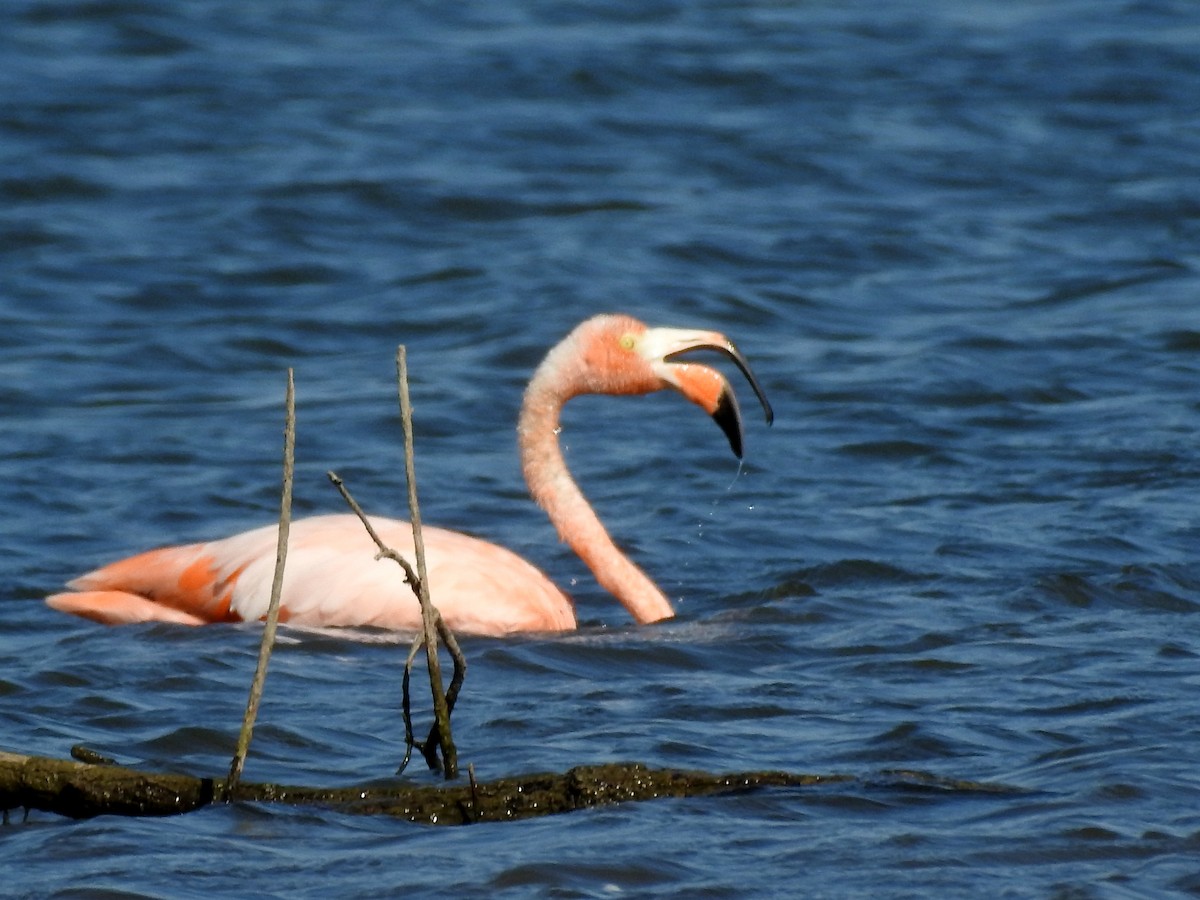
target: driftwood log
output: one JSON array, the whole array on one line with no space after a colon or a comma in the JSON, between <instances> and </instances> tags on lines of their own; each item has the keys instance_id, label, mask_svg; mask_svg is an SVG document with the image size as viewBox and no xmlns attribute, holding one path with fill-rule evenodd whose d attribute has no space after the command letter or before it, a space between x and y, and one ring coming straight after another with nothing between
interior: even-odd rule
<instances>
[{"instance_id":1,"label":"driftwood log","mask_svg":"<svg viewBox=\"0 0 1200 900\"><path fill-rule=\"evenodd\" d=\"M107 762L87 762L40 757L0 751L0 810L39 809L74 818L88 818L100 815L159 816L187 813L226 800L326 807L351 814L387 815L423 824L456 825L521 819L625 802L729 794L768 788L800 788L854 782L876 789L961 793L1008 794L1020 791L1007 785L947 779L921 772L891 771L866 779L844 774L818 775L765 771L720 774L670 769L653 769L637 763L579 766L562 773L547 773L445 786L417 786L325 788L239 782L235 796L227 798L225 780L178 774L137 771Z\"/></svg>"}]
</instances>

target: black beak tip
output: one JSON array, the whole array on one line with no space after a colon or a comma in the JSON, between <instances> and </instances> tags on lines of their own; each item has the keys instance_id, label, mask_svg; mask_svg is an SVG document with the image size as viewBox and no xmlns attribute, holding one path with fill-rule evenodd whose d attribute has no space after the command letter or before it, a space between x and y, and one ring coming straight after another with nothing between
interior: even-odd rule
<instances>
[{"instance_id":1,"label":"black beak tip","mask_svg":"<svg viewBox=\"0 0 1200 900\"><path fill-rule=\"evenodd\" d=\"M731 449L736 457L740 460L743 456L743 444L740 414L736 401L732 393L727 391L722 394L717 407L712 416L725 434L729 441Z\"/></svg>"},{"instance_id":2,"label":"black beak tip","mask_svg":"<svg viewBox=\"0 0 1200 900\"><path fill-rule=\"evenodd\" d=\"M746 360L733 344L728 342L707 345L687 347L667 354L663 360L670 360L683 354L702 349L713 350L723 354L734 362L749 382L762 406L768 427L774 422L774 412L761 386L755 377ZM725 433L736 457L742 460L743 452L742 429L740 415L736 399L727 385L712 416Z\"/></svg>"}]
</instances>

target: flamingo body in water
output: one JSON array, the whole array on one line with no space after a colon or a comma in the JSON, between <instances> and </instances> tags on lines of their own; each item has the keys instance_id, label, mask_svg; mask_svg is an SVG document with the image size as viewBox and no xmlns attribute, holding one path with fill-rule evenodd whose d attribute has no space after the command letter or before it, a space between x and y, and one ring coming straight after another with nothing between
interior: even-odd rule
<instances>
[{"instance_id":1,"label":"flamingo body in water","mask_svg":"<svg viewBox=\"0 0 1200 900\"><path fill-rule=\"evenodd\" d=\"M600 584L620 601L639 624L673 617L671 603L649 577L617 548L567 470L558 441L560 412L567 399L585 393L632 395L673 387L714 417L740 458L742 441L740 415L729 383L718 370L675 358L691 350L714 349L733 359L752 385L771 423L771 408L743 357L729 340L718 332L649 327L628 316L604 315L583 322L547 354L526 389L518 426L523 471L532 495ZM108 624L161 621L189 624L257 620L266 615L275 562L277 525L270 525L215 541L159 548L110 564L69 582L70 591L46 598L50 607ZM395 565L375 562L376 547L356 517L348 514L310 517L292 522L281 602L281 621L310 626L372 626L400 630L420 629L420 607ZM430 595L449 626L459 632L490 635L575 629L573 602L539 569L503 547L458 532L427 526L423 530ZM371 521L384 543L411 560L415 551L409 522L373 517Z\"/></svg>"}]
</instances>

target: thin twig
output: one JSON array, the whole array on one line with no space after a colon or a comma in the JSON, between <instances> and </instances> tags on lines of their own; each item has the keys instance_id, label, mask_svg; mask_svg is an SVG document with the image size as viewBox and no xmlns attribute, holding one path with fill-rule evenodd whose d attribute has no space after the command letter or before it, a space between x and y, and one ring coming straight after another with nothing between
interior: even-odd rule
<instances>
[{"instance_id":1,"label":"thin twig","mask_svg":"<svg viewBox=\"0 0 1200 900\"><path fill-rule=\"evenodd\" d=\"M396 774L401 774L406 768L411 759L411 751L415 747L421 751L431 769L442 768L437 756L438 740L437 724L433 726L429 739L424 742L417 742L414 738L411 713L411 698L410 691L411 669L417 653L425 643L423 631L416 635L407 658L402 679L402 710L405 727L405 754ZM420 602L420 578L404 557L383 542L360 506L336 472L330 471L326 475L356 515L377 547L376 560L386 558L394 561L401 566L405 573L405 580L411 588L416 599ZM462 656L455 642L452 653L457 652L455 674L455 679L460 683L458 659ZM449 633L435 607L434 614L440 628ZM452 709L453 703L452 699L448 705ZM457 688L453 693L457 696Z\"/></svg>"},{"instance_id":2,"label":"thin twig","mask_svg":"<svg viewBox=\"0 0 1200 900\"><path fill-rule=\"evenodd\" d=\"M232 799L236 794L248 749L264 686L269 659L272 651L277 627L289 536L294 472L295 420L294 372L290 367L287 372L287 384L285 400L285 416L282 491L275 566L268 611L261 641L256 671L251 687L240 734L226 785L226 799Z\"/></svg>"},{"instance_id":3,"label":"thin twig","mask_svg":"<svg viewBox=\"0 0 1200 900\"><path fill-rule=\"evenodd\" d=\"M408 500L413 531L423 630L438 744L441 748L444 774L448 780L457 776L457 755L451 732L449 711L443 685L437 651L438 616L430 598L426 570L423 538L416 486L412 413L408 383L405 345L398 345L396 357L398 390L405 445L405 464ZM426 750L427 761L431 754Z\"/></svg>"},{"instance_id":4,"label":"thin twig","mask_svg":"<svg viewBox=\"0 0 1200 900\"><path fill-rule=\"evenodd\" d=\"M465 677L467 665L465 657L452 631L445 623L439 614L437 618L438 632L442 641L450 653L454 663L454 667L451 681L446 693L447 713L452 714L457 698ZM436 722L431 730L426 743L431 744L436 744L437 736ZM420 748L424 751L422 745L416 745ZM430 766L436 768L435 763Z\"/></svg>"},{"instance_id":5,"label":"thin twig","mask_svg":"<svg viewBox=\"0 0 1200 900\"><path fill-rule=\"evenodd\" d=\"M424 548L415 485L412 428L404 350L402 345L396 353L401 412L405 430L406 473L417 563L417 571L399 554L383 542L362 509L336 472L330 471L327 476L362 523L377 548L376 559L390 558L403 568L406 580L422 606L422 630L413 643L406 661L402 683L402 707L405 726L405 754L396 774L407 768L414 746L421 751L431 769L442 768L448 779L457 775L456 753L450 733L449 718L465 677L466 660L452 632L430 601L424 578ZM422 646L426 647L435 717L427 741L419 742L414 739L412 726L410 688L411 669L417 652ZM437 636L441 637L455 663L449 691L443 692L440 668L436 652ZM441 748L444 762L440 764L437 751Z\"/></svg>"},{"instance_id":6,"label":"thin twig","mask_svg":"<svg viewBox=\"0 0 1200 900\"><path fill-rule=\"evenodd\" d=\"M402 774L410 761L412 747L420 750L430 768L436 770L440 767L436 752L439 745L437 722L433 724L425 741L419 742L413 738L410 697L410 676L416 654L425 642L423 635L418 634L413 641L406 661L402 682L402 704L406 736L406 753L395 774ZM451 682L446 692L447 715L452 714L466 673L466 660L454 635L435 608L438 633L449 651L454 662L454 667Z\"/></svg>"},{"instance_id":7,"label":"thin twig","mask_svg":"<svg viewBox=\"0 0 1200 900\"><path fill-rule=\"evenodd\" d=\"M451 655L455 665L450 686L447 691L447 704L449 712L453 711L458 695L466 674L466 659L453 632L439 615L437 621L439 634Z\"/></svg>"},{"instance_id":8,"label":"thin twig","mask_svg":"<svg viewBox=\"0 0 1200 900\"><path fill-rule=\"evenodd\" d=\"M336 472L328 471L327 476L362 523L378 549L375 559L389 558L399 564L405 572L405 580L412 588L418 600L420 599L419 586L420 579L417 573L409 563L397 552L385 544L376 532L369 519Z\"/></svg>"},{"instance_id":9,"label":"thin twig","mask_svg":"<svg viewBox=\"0 0 1200 900\"><path fill-rule=\"evenodd\" d=\"M478 816L478 809L479 805L478 798L478 786L473 763L468 765L468 775L470 787L470 797L471 801L470 806L471 817L474 821Z\"/></svg>"},{"instance_id":10,"label":"thin twig","mask_svg":"<svg viewBox=\"0 0 1200 900\"><path fill-rule=\"evenodd\" d=\"M418 634L412 642L406 661L402 678L402 710L405 729L405 753L401 763L396 772L397 776L403 773L411 759L411 752L416 743L414 737L411 714L410 685L411 670L416 655L423 641L423 636ZM419 748L424 752L424 746Z\"/></svg>"}]
</instances>

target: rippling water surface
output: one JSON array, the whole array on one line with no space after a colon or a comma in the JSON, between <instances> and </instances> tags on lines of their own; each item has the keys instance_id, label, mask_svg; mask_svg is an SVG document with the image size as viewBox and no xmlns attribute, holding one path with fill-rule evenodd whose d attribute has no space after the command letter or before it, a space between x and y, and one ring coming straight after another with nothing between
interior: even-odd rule
<instances>
[{"instance_id":1,"label":"rippling water surface","mask_svg":"<svg viewBox=\"0 0 1200 900\"><path fill-rule=\"evenodd\" d=\"M403 512L392 360L398 341L410 349L424 518L498 540L535 560L576 596L582 629L567 637L464 641L471 668L455 729L462 757L482 779L616 759L715 770L765 768L863 775L854 785L607 808L552 819L450 830L315 811L234 805L167 820L67 820L37 812L0 830L9 896L417 895L596 896L934 895L1127 896L1200 891L1200 639L1200 11L1188 1L1082 2L440 4L9 2L0 15L0 536L0 710L8 749L60 757L79 741L137 767L225 772L258 647L256 626L103 628L49 611L40 599L82 570L156 543L211 538L275 517L285 368L297 369L299 513L341 508L322 473L336 467L370 509ZM711 422L675 397L575 400L563 432L570 464L613 532L677 603L676 621L637 629L564 549L520 485L513 428L522 385L543 352L584 316L612 309L658 324L718 327L740 343L777 407L772 430L747 410L747 463L738 469ZM399 757L398 643L284 630L246 777L344 785L388 776ZM1014 785L1011 796L896 791L871 778L902 768Z\"/></svg>"}]
</instances>

